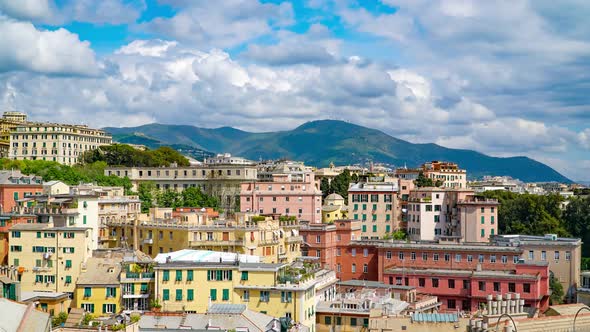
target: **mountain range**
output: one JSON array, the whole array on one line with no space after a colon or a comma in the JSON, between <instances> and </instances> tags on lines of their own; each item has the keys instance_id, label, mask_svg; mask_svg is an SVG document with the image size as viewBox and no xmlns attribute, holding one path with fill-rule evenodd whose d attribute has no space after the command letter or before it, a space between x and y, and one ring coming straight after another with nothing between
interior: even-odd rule
<instances>
[{"instance_id":1,"label":"mountain range","mask_svg":"<svg viewBox=\"0 0 590 332\"><path fill-rule=\"evenodd\" d=\"M113 135L114 141L122 143L142 144L152 148L163 145L171 146L186 154L199 158L216 153L226 152L253 160L285 158L304 161L308 165L326 167L332 162L337 165L363 164L370 161L398 166L416 167L425 162L433 160L443 160L456 162L463 168L467 169L469 179L478 178L484 175L508 175L526 182L556 181L570 183L569 179L547 165L523 156L501 158L489 156L472 150L456 149L447 148L433 143L423 144L416 144L393 137L380 131L341 121L331 120L319 120L306 123L292 130L275 132L253 133L229 127L211 129L185 125L150 124L136 127L117 128L111 127L104 129Z\"/></svg>"}]
</instances>

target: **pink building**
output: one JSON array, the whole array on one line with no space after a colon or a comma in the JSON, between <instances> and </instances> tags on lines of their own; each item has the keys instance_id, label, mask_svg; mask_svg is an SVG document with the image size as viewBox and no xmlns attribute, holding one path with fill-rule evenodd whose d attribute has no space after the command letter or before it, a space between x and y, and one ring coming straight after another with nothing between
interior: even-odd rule
<instances>
[{"instance_id":1,"label":"pink building","mask_svg":"<svg viewBox=\"0 0 590 332\"><path fill-rule=\"evenodd\" d=\"M240 200L240 210L243 212L253 212L261 214L277 214L289 216L294 216L301 220L313 223L321 223L322 194L317 185L312 171L306 171L301 174L272 174L272 181L255 181L245 182L241 184Z\"/></svg>"}]
</instances>

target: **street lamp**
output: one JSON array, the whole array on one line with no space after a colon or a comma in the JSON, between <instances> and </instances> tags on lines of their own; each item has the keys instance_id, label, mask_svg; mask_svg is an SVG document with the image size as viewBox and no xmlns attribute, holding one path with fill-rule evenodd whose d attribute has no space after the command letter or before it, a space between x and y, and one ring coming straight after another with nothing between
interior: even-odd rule
<instances>
[{"instance_id":1,"label":"street lamp","mask_svg":"<svg viewBox=\"0 0 590 332\"><path fill-rule=\"evenodd\" d=\"M583 306L577 311L574 317L573 324L573 332L575 332L575 326L577 318L580 312L584 310L590 311L590 308L587 306Z\"/></svg>"},{"instance_id":2,"label":"street lamp","mask_svg":"<svg viewBox=\"0 0 590 332\"><path fill-rule=\"evenodd\" d=\"M514 332L517 332L517 329L516 324L511 315L507 313L502 313L498 318L496 325L496 332L498 331L499 325L501 319L506 316L507 317L510 319L514 328Z\"/></svg>"}]
</instances>

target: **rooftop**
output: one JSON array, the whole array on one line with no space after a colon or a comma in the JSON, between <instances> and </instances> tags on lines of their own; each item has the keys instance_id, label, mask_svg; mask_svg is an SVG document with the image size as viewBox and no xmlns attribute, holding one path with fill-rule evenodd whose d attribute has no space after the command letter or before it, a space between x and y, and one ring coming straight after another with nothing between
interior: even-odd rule
<instances>
[{"instance_id":1,"label":"rooftop","mask_svg":"<svg viewBox=\"0 0 590 332\"><path fill-rule=\"evenodd\" d=\"M121 259L90 257L86 263L86 270L81 273L76 284L79 285L115 285L119 284L119 276L121 272Z\"/></svg>"},{"instance_id":2,"label":"rooftop","mask_svg":"<svg viewBox=\"0 0 590 332\"><path fill-rule=\"evenodd\" d=\"M346 281L342 281L338 282L338 286L360 287L375 288L396 289L403 290L408 290L415 289L415 287L409 286L398 285L394 285L386 284L382 282L363 280L348 280Z\"/></svg>"},{"instance_id":3,"label":"rooftop","mask_svg":"<svg viewBox=\"0 0 590 332\"><path fill-rule=\"evenodd\" d=\"M243 263L260 263L260 256L244 255L235 253L200 250L184 249L178 251L158 254L154 259L155 262L160 264L171 263L177 263L181 262L186 263L234 263L238 262Z\"/></svg>"},{"instance_id":4,"label":"rooftop","mask_svg":"<svg viewBox=\"0 0 590 332\"><path fill-rule=\"evenodd\" d=\"M36 291L33 291L29 292L21 292L21 301L24 302L31 302L40 300L45 299L43 300L51 299L56 300L69 298L69 295L67 293L59 292L52 292Z\"/></svg>"},{"instance_id":5,"label":"rooftop","mask_svg":"<svg viewBox=\"0 0 590 332\"><path fill-rule=\"evenodd\" d=\"M10 230L34 230L57 231L85 231L92 228L88 227L53 227L53 224L47 223L21 223L11 226Z\"/></svg>"},{"instance_id":6,"label":"rooftop","mask_svg":"<svg viewBox=\"0 0 590 332\"><path fill-rule=\"evenodd\" d=\"M32 308L32 304L26 305L11 301L4 298L0 298L0 312L2 312L2 330L9 331L20 331L43 332L48 331L50 326L50 321L49 314Z\"/></svg>"}]
</instances>

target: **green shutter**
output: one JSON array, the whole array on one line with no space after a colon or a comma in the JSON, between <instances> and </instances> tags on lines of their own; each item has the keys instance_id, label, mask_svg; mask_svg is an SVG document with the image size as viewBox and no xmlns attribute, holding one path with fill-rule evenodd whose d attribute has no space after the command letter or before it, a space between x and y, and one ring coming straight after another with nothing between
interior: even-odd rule
<instances>
[{"instance_id":1,"label":"green shutter","mask_svg":"<svg viewBox=\"0 0 590 332\"><path fill-rule=\"evenodd\" d=\"M90 304L90 313L94 313L95 309L94 308L94 304Z\"/></svg>"},{"instance_id":2,"label":"green shutter","mask_svg":"<svg viewBox=\"0 0 590 332\"><path fill-rule=\"evenodd\" d=\"M390 225L386 225L386 232L389 233L390 231Z\"/></svg>"},{"instance_id":3,"label":"green shutter","mask_svg":"<svg viewBox=\"0 0 590 332\"><path fill-rule=\"evenodd\" d=\"M221 281L223 277L222 270L217 270L216 273L216 279L217 281Z\"/></svg>"},{"instance_id":4,"label":"green shutter","mask_svg":"<svg viewBox=\"0 0 590 332\"><path fill-rule=\"evenodd\" d=\"M175 280L178 281L182 281L182 270L176 270L176 275Z\"/></svg>"},{"instance_id":5,"label":"green shutter","mask_svg":"<svg viewBox=\"0 0 590 332\"><path fill-rule=\"evenodd\" d=\"M362 232L366 232L366 225L362 225Z\"/></svg>"},{"instance_id":6,"label":"green shutter","mask_svg":"<svg viewBox=\"0 0 590 332\"><path fill-rule=\"evenodd\" d=\"M41 238L41 232L37 232L36 236L37 238Z\"/></svg>"},{"instance_id":7,"label":"green shutter","mask_svg":"<svg viewBox=\"0 0 590 332\"><path fill-rule=\"evenodd\" d=\"M131 294L135 294L135 284L132 283L131 286Z\"/></svg>"},{"instance_id":8,"label":"green shutter","mask_svg":"<svg viewBox=\"0 0 590 332\"><path fill-rule=\"evenodd\" d=\"M192 289L188 289L187 292L187 301L193 301L194 299L194 290Z\"/></svg>"},{"instance_id":9,"label":"green shutter","mask_svg":"<svg viewBox=\"0 0 590 332\"><path fill-rule=\"evenodd\" d=\"M65 267L67 268L71 268L72 266L72 261L70 260L66 260Z\"/></svg>"},{"instance_id":10,"label":"green shutter","mask_svg":"<svg viewBox=\"0 0 590 332\"><path fill-rule=\"evenodd\" d=\"M163 281L169 281L169 270L164 270L163 273Z\"/></svg>"},{"instance_id":11,"label":"green shutter","mask_svg":"<svg viewBox=\"0 0 590 332\"><path fill-rule=\"evenodd\" d=\"M89 298L87 297L91 297L92 293L92 289L89 287L85 287L84 290L84 297Z\"/></svg>"},{"instance_id":12,"label":"green shutter","mask_svg":"<svg viewBox=\"0 0 590 332\"><path fill-rule=\"evenodd\" d=\"M215 289L211 289L210 292L210 297L212 301L215 301L217 297L217 290Z\"/></svg>"},{"instance_id":13,"label":"green shutter","mask_svg":"<svg viewBox=\"0 0 590 332\"><path fill-rule=\"evenodd\" d=\"M143 292L147 292L148 290L148 284L146 283L141 283L141 291Z\"/></svg>"},{"instance_id":14,"label":"green shutter","mask_svg":"<svg viewBox=\"0 0 590 332\"><path fill-rule=\"evenodd\" d=\"M207 280L210 281L211 279L211 272L213 271L207 270Z\"/></svg>"},{"instance_id":15,"label":"green shutter","mask_svg":"<svg viewBox=\"0 0 590 332\"><path fill-rule=\"evenodd\" d=\"M177 289L176 292L176 298L175 296L176 301L182 301L182 289Z\"/></svg>"},{"instance_id":16,"label":"green shutter","mask_svg":"<svg viewBox=\"0 0 590 332\"><path fill-rule=\"evenodd\" d=\"M241 278L241 280L248 280L248 271L242 271Z\"/></svg>"},{"instance_id":17,"label":"green shutter","mask_svg":"<svg viewBox=\"0 0 590 332\"><path fill-rule=\"evenodd\" d=\"M373 232L377 232L377 225L373 225Z\"/></svg>"},{"instance_id":18,"label":"green shutter","mask_svg":"<svg viewBox=\"0 0 590 332\"><path fill-rule=\"evenodd\" d=\"M107 304L103 304L102 309L102 313L107 313L107 308L106 310Z\"/></svg>"},{"instance_id":19,"label":"green shutter","mask_svg":"<svg viewBox=\"0 0 590 332\"><path fill-rule=\"evenodd\" d=\"M87 222L87 217L85 214L83 217L83 224L86 224Z\"/></svg>"},{"instance_id":20,"label":"green shutter","mask_svg":"<svg viewBox=\"0 0 590 332\"><path fill-rule=\"evenodd\" d=\"M228 301L229 299L229 289L223 289L222 294L222 300L224 301Z\"/></svg>"},{"instance_id":21,"label":"green shutter","mask_svg":"<svg viewBox=\"0 0 590 332\"><path fill-rule=\"evenodd\" d=\"M231 282L232 278L232 272L234 271L230 270L229 273L229 279Z\"/></svg>"},{"instance_id":22,"label":"green shutter","mask_svg":"<svg viewBox=\"0 0 590 332\"><path fill-rule=\"evenodd\" d=\"M165 301L169 300L169 291L168 289L164 289L163 291L163 295L162 299Z\"/></svg>"},{"instance_id":23,"label":"green shutter","mask_svg":"<svg viewBox=\"0 0 590 332\"><path fill-rule=\"evenodd\" d=\"M193 279L193 271L191 270L187 270L187 281L192 281Z\"/></svg>"}]
</instances>

